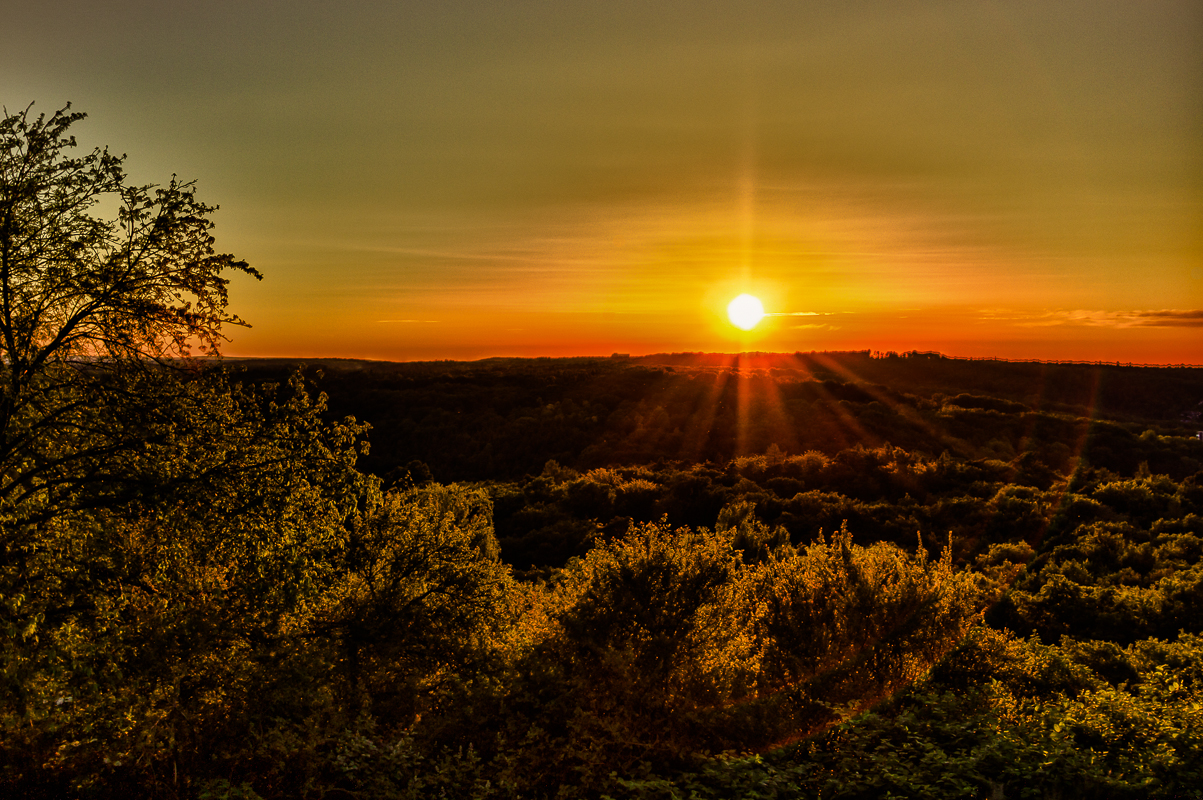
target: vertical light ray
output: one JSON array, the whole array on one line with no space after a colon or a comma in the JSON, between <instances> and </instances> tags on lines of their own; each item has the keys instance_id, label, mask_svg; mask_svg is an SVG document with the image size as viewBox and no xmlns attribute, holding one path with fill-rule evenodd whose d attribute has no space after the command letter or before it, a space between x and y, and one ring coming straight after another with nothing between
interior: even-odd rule
<instances>
[{"instance_id":1,"label":"vertical light ray","mask_svg":"<svg viewBox=\"0 0 1203 800\"><path fill-rule=\"evenodd\" d=\"M785 406L777 379L772 376L771 368L766 367L756 373L757 388L755 397L764 427L773 434L771 443L775 443L784 452L797 452L799 448L792 422L785 410Z\"/></svg>"},{"instance_id":2,"label":"vertical light ray","mask_svg":"<svg viewBox=\"0 0 1203 800\"><path fill-rule=\"evenodd\" d=\"M1102 381L1102 367L1096 367L1090 371L1091 384L1087 409L1087 416L1079 422L1080 427L1072 449L1065 480L1059 485L1057 497L1050 505L1042 527L1037 536L1037 541L1029 544L1038 549L1052 519L1066 507L1071 493L1070 489L1081 468L1090 434L1097 417L1098 399ZM1048 370L1046 365L1041 372Z\"/></svg>"},{"instance_id":3,"label":"vertical light ray","mask_svg":"<svg viewBox=\"0 0 1203 800\"><path fill-rule=\"evenodd\" d=\"M732 374L729 369L719 369L714 375L714 380L701 401L690 416L687 426L683 433L680 455L683 459L698 461L711 443L711 435L714 421L717 415L720 401Z\"/></svg>"},{"instance_id":4,"label":"vertical light ray","mask_svg":"<svg viewBox=\"0 0 1203 800\"><path fill-rule=\"evenodd\" d=\"M739 354L736 368L737 372L736 382L737 390L736 440L733 457L749 455L748 435L751 411L751 378L753 371L748 353L744 352Z\"/></svg>"},{"instance_id":5,"label":"vertical light ray","mask_svg":"<svg viewBox=\"0 0 1203 800\"><path fill-rule=\"evenodd\" d=\"M752 287L756 230L756 165L757 115L755 85L750 57L745 63L745 84L738 185L740 218L740 291L747 291ZM750 337L744 335L740 354L736 366L736 440L733 456L747 455L751 405L750 387L751 367L747 352Z\"/></svg>"}]
</instances>

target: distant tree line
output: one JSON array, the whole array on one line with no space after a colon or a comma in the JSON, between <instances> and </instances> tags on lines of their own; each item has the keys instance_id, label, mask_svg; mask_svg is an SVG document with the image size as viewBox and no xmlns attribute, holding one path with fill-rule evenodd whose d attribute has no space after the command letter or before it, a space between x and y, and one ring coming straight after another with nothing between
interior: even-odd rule
<instances>
[{"instance_id":1,"label":"distant tree line","mask_svg":"<svg viewBox=\"0 0 1203 800\"><path fill-rule=\"evenodd\" d=\"M669 366L608 359L502 359L452 365L438 363L389 365L324 363L320 384L329 398L332 420L350 413L372 425L372 450L361 463L365 469L386 477L417 459L440 481L488 480L538 474L549 459L577 470L671 461L723 463L776 448L792 456L814 450L830 456L858 445L871 449L888 444L935 458L945 451L958 458L1010 460L1025 456L1062 471L1083 463L1131 476L1142 465L1180 479L1203 467L1194 434L1199 425L1185 418L1203 402L1203 370L1099 370L1094 368L916 359L807 360L800 357L745 363L763 368L741 373L738 360L729 367L689 366L684 356ZM283 380L291 364L251 363L243 374L246 381ZM806 371L763 365L789 363Z\"/></svg>"}]
</instances>

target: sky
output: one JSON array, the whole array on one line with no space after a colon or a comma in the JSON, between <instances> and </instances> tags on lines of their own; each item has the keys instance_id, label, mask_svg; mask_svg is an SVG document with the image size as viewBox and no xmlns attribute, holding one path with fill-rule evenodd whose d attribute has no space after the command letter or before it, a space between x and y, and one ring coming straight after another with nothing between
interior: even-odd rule
<instances>
[{"instance_id":1,"label":"sky","mask_svg":"<svg viewBox=\"0 0 1203 800\"><path fill-rule=\"evenodd\" d=\"M0 104L50 113L68 103L89 117L74 128L80 143L128 154L127 171L138 184L195 179L200 199L217 206L216 244L264 272L262 283L238 276L231 284L231 308L253 327L228 327L227 355L417 360L701 351L936 350L950 355L1203 364L1203 5L1196 0L969 0L910 2L723 0L549 0L104 2L0 2ZM760 297L769 316L747 333L725 319L727 301L744 292Z\"/></svg>"}]
</instances>

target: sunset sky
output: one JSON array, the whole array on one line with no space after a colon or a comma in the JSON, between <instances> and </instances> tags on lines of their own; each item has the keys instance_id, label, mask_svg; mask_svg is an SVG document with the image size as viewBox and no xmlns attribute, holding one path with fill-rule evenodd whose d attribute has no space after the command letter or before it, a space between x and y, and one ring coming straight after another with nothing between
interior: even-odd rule
<instances>
[{"instance_id":1,"label":"sunset sky","mask_svg":"<svg viewBox=\"0 0 1203 800\"><path fill-rule=\"evenodd\" d=\"M394 360L735 350L920 349L958 355L1203 363L1203 3L1196 1L871 2L460 0L419 2L4 2L0 35L0 103L50 113L68 103L90 115L75 131L82 144L128 153L127 170L138 183L195 178L201 199L218 205L217 247L252 262L266 279L234 281L231 307L254 327L229 329L228 355L335 356ZM748 333L726 321L726 303L744 291L760 298L769 316Z\"/></svg>"}]
</instances>

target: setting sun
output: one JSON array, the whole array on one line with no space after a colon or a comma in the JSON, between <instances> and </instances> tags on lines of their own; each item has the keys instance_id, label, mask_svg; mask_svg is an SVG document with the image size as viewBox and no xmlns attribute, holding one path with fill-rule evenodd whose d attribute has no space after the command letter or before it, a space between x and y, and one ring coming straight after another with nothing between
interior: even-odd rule
<instances>
[{"instance_id":1,"label":"setting sun","mask_svg":"<svg viewBox=\"0 0 1203 800\"><path fill-rule=\"evenodd\" d=\"M728 316L733 325L746 331L750 330L756 326L765 315L763 305L759 299L749 294L741 294L732 300L727 307Z\"/></svg>"}]
</instances>

